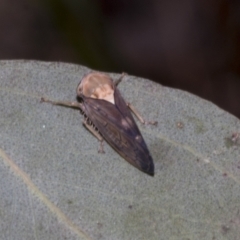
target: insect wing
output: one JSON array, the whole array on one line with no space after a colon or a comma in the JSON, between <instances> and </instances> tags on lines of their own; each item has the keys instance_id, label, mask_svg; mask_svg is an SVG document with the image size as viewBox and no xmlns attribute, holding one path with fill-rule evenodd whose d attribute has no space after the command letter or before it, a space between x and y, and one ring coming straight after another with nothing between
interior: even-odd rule
<instances>
[{"instance_id":1,"label":"insect wing","mask_svg":"<svg viewBox=\"0 0 240 240\"><path fill-rule=\"evenodd\" d=\"M85 108L85 112L88 117L97 128L107 142L124 158L131 164L136 167L140 170L150 175L154 176L154 166L153 161L145 142L127 106L118 89L115 87L114 93L115 105L107 101L99 99L95 99L82 96L83 101Z\"/></svg>"}]
</instances>

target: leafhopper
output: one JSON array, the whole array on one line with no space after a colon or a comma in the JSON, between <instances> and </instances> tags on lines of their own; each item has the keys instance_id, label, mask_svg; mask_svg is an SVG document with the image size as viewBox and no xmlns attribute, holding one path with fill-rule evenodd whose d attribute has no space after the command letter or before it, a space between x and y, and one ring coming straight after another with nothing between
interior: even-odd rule
<instances>
[{"instance_id":1,"label":"leafhopper","mask_svg":"<svg viewBox=\"0 0 240 240\"><path fill-rule=\"evenodd\" d=\"M135 167L147 174L154 176L154 165L153 160L141 133L130 111L130 109L143 124L152 124L156 126L157 122L149 122L145 121L131 104L125 102L118 89L117 86L123 78L124 74L116 81L114 82L109 75L98 72L93 72L84 76L77 87L77 98L79 101L72 102L54 101L44 98L40 99L44 102L47 102L56 105L58 105L80 109L84 116L83 124L100 142L99 152L104 152L103 147L103 141L105 140L126 160Z\"/></svg>"}]
</instances>

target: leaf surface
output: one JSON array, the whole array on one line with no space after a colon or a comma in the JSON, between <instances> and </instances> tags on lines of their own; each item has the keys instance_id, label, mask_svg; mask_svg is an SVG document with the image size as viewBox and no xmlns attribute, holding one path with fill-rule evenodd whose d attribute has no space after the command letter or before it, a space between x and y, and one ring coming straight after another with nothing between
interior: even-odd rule
<instances>
[{"instance_id":1,"label":"leaf surface","mask_svg":"<svg viewBox=\"0 0 240 240\"><path fill-rule=\"evenodd\" d=\"M98 141L82 125L83 116L76 110L39 102L42 97L58 100L74 101L76 97L75 90L82 76L92 70L85 67L71 64L30 61L0 61L0 219L1 239L154 239L237 239L240 235L240 151L240 123L238 119L209 102L183 91L167 88L148 80L127 75L118 87L126 100L134 105L145 118L158 121L158 126L144 126L137 122L153 157L155 165L155 176L151 177L134 168L118 155L110 146L105 143L105 154L98 154ZM111 74L116 80L120 75Z\"/></svg>"}]
</instances>

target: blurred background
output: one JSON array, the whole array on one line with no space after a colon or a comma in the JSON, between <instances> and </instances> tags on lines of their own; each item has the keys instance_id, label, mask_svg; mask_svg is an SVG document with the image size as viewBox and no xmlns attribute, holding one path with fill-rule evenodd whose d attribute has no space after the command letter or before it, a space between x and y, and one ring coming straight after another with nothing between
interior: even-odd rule
<instances>
[{"instance_id":1,"label":"blurred background","mask_svg":"<svg viewBox=\"0 0 240 240\"><path fill-rule=\"evenodd\" d=\"M0 59L31 59L49 61L60 61L81 64L93 69L112 72L127 72L128 74L148 78L167 86L185 90L211 101L240 118L240 0L101 0L0 0Z\"/></svg>"}]
</instances>

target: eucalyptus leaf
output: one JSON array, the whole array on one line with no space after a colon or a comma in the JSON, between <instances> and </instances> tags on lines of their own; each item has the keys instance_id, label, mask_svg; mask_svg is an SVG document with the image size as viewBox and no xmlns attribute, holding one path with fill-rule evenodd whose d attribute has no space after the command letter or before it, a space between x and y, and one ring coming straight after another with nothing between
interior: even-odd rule
<instances>
[{"instance_id":1,"label":"eucalyptus leaf","mask_svg":"<svg viewBox=\"0 0 240 240\"><path fill-rule=\"evenodd\" d=\"M82 126L83 116L76 110L40 102L41 97L64 101L76 101L76 88L83 75L90 72L88 68L73 64L32 61L0 61L0 213L0 227L1 239L124 239L219 239L240 239L240 123L238 119L209 102L183 91L167 88L148 80L127 75L118 87L126 101L131 102L146 119L158 121L158 126L142 125L137 122L152 155L155 165L155 176L151 177L135 168L118 155L110 146L105 143L105 154L98 154L98 140ZM121 74L109 74L113 79L117 79Z\"/></svg>"}]
</instances>

